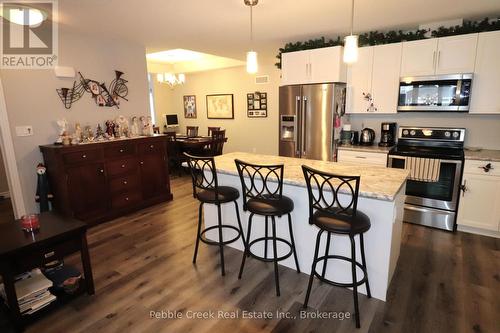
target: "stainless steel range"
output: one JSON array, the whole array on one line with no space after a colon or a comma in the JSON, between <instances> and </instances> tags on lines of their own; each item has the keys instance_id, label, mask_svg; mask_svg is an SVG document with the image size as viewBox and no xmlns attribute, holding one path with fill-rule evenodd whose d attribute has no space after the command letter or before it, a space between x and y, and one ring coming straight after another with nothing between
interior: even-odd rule
<instances>
[{"instance_id":1,"label":"stainless steel range","mask_svg":"<svg viewBox=\"0 0 500 333\"><path fill-rule=\"evenodd\" d=\"M463 170L465 129L461 128L452 128L414 127L400 126L398 133L398 144L389 152L388 167L409 169L410 175L406 187L406 195L404 221L452 231L456 230L456 213L458 208L459 190Z\"/></svg>"}]
</instances>

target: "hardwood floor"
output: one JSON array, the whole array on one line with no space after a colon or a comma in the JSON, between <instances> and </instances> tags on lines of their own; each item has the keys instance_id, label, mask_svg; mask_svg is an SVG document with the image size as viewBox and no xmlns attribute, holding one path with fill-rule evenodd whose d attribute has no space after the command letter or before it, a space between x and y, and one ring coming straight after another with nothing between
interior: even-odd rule
<instances>
[{"instance_id":1,"label":"hardwood floor","mask_svg":"<svg viewBox=\"0 0 500 333\"><path fill-rule=\"evenodd\" d=\"M242 280L236 279L242 253L230 248L225 249L226 276L221 278L217 248L201 244L196 266L191 263L194 246L198 209L197 201L192 197L190 180L187 176L172 180L174 200L93 228L88 237L95 278L96 292L95 296L82 296L28 328L28 332L283 332L496 332L500 326L500 240L492 238L462 233L452 234L423 227L405 224L403 242L398 266L390 287L389 298L386 303L360 295L361 329L357 330L353 319L299 319L307 283L308 276L280 266L281 297L275 296L272 264L248 259ZM354 310L351 291L319 283L316 279L313 286L308 313L323 312L350 313ZM239 311L240 319L185 319L189 311L210 311ZM241 319L243 310L250 311L271 311L274 319ZM183 319L152 319L149 311L163 311L182 312ZM276 311L288 312L297 318L276 318ZM75 259L67 262L79 262Z\"/></svg>"}]
</instances>

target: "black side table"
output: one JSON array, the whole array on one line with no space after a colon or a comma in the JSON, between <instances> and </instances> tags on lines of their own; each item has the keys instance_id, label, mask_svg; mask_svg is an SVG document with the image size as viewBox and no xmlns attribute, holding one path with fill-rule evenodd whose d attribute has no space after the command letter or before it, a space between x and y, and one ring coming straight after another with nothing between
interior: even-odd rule
<instances>
[{"instance_id":1,"label":"black side table","mask_svg":"<svg viewBox=\"0 0 500 333\"><path fill-rule=\"evenodd\" d=\"M40 229L33 233L22 231L19 222L0 223L0 274L3 279L8 307L8 312L14 323L16 330L21 331L28 324L51 309L67 302L69 299L85 292L90 295L95 293L91 266L86 237L87 224L83 222L58 215L50 212L40 214ZM80 289L73 295L59 296L56 301L31 315L21 315L18 304L14 283L14 277L18 274L41 267L46 263L61 258L80 251L84 277L80 282Z\"/></svg>"}]
</instances>

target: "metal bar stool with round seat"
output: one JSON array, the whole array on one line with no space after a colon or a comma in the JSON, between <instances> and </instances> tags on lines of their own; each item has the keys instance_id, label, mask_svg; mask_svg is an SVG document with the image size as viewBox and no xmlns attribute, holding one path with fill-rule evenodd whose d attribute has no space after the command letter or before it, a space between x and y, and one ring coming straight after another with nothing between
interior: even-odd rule
<instances>
[{"instance_id":1,"label":"metal bar stool with round seat","mask_svg":"<svg viewBox=\"0 0 500 333\"><path fill-rule=\"evenodd\" d=\"M199 157L183 153L187 158L187 160L192 178L193 186L193 196L200 201L197 234L193 262L195 265L200 240L209 245L215 245L219 247L222 277L225 275L224 256L223 249L225 245L235 242L241 237L244 247L246 245L239 213L239 209L237 201L240 195L238 189L227 186L219 186L218 181L214 158L212 157ZM212 226L202 229L202 210L204 204L213 204L217 205L218 221L217 225ZM239 228L222 223L221 204L234 202L238 225ZM209 240L204 235L211 230L218 230L218 241ZM236 231L236 236L228 240L223 240L223 229Z\"/></svg>"},{"instance_id":2,"label":"metal bar stool with round seat","mask_svg":"<svg viewBox=\"0 0 500 333\"><path fill-rule=\"evenodd\" d=\"M274 263L276 295L280 297L279 279L278 262L286 259L293 254L297 272L300 273L299 265L294 241L291 217L290 213L293 211L294 205L293 201L282 194L284 165L257 165L244 162L237 159L235 161L242 186L243 203L243 209L250 212L247 234L247 242L243 256L238 278L241 279L245 263L246 257L251 256L261 261ZM265 217L265 236L250 241L252 225L252 220L254 215L260 215ZM276 217L280 217L284 215L288 215L288 225L290 241L277 236L276 231ZM264 257L257 255L251 250L253 244L264 242ZM288 247L289 249L288 253L278 256L277 246L278 242ZM268 242L272 242L273 252L272 257L268 257ZM269 219L271 220L272 232L271 236L268 235L268 225Z\"/></svg>"},{"instance_id":3,"label":"metal bar stool with round seat","mask_svg":"<svg viewBox=\"0 0 500 333\"><path fill-rule=\"evenodd\" d=\"M302 167L308 190L309 206L309 223L315 225L320 229L317 235L314 257L305 300L303 305L306 309L315 275L320 280L335 286L353 288L356 328L360 327L357 287L366 283L367 296L371 299L364 249L363 233L369 230L371 225L369 217L357 209L360 176L346 176L336 175L313 169L303 165ZM352 277L353 282L347 283L336 282L325 278L327 264L329 259L345 260L351 263ZM345 235L349 236L351 247L351 258L344 256L328 254L332 234ZM328 234L324 256L318 257L321 237L324 232ZM355 235L359 235L362 264L356 261ZM342 203L339 197L344 194L351 199L348 203ZM362 279L357 280L356 267L360 268L363 273ZM317 262L323 262L321 274L316 271Z\"/></svg>"}]
</instances>

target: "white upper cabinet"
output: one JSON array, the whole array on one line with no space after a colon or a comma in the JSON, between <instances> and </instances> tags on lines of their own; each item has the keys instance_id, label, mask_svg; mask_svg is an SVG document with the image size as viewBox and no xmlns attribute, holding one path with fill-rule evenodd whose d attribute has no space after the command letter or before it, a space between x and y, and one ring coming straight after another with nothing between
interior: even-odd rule
<instances>
[{"instance_id":1,"label":"white upper cabinet","mask_svg":"<svg viewBox=\"0 0 500 333\"><path fill-rule=\"evenodd\" d=\"M309 79L309 73L310 53L309 49L304 51L301 51L285 53L282 54L282 85L298 84L303 83Z\"/></svg>"},{"instance_id":2,"label":"white upper cabinet","mask_svg":"<svg viewBox=\"0 0 500 333\"><path fill-rule=\"evenodd\" d=\"M343 47L329 47L327 48L323 48L311 50L310 55L310 67L311 83L336 82L346 82L346 67L343 61Z\"/></svg>"},{"instance_id":3,"label":"white upper cabinet","mask_svg":"<svg viewBox=\"0 0 500 333\"><path fill-rule=\"evenodd\" d=\"M440 38L438 40L438 45L435 74L441 74L471 73L474 72L476 54L476 50L478 34L466 34L468 35L463 35Z\"/></svg>"},{"instance_id":4,"label":"white upper cabinet","mask_svg":"<svg viewBox=\"0 0 500 333\"><path fill-rule=\"evenodd\" d=\"M401 52L401 43L382 45L360 48L357 62L348 66L347 83L347 94L346 113L397 113L398 86L399 87ZM364 94L371 94L374 108L370 108L370 101L366 100Z\"/></svg>"},{"instance_id":5,"label":"white upper cabinet","mask_svg":"<svg viewBox=\"0 0 500 333\"><path fill-rule=\"evenodd\" d=\"M480 33L478 39L474 76L472 86L471 103L469 113L474 114L500 114L500 31Z\"/></svg>"},{"instance_id":6,"label":"white upper cabinet","mask_svg":"<svg viewBox=\"0 0 500 333\"><path fill-rule=\"evenodd\" d=\"M371 93L372 84L373 55L374 47L363 47L358 50L358 61L349 65L347 71L346 111L346 113L366 113L369 105L369 101L366 101L363 94Z\"/></svg>"},{"instance_id":7,"label":"white upper cabinet","mask_svg":"<svg viewBox=\"0 0 500 333\"><path fill-rule=\"evenodd\" d=\"M401 66L401 77L412 76L419 76L441 74L474 73L474 67L478 34L463 35L406 42L403 42Z\"/></svg>"},{"instance_id":8,"label":"white upper cabinet","mask_svg":"<svg viewBox=\"0 0 500 333\"><path fill-rule=\"evenodd\" d=\"M401 77L412 76L434 75L437 53L438 38L434 38L430 39L406 42L403 42L402 48L401 71Z\"/></svg>"},{"instance_id":9,"label":"white upper cabinet","mask_svg":"<svg viewBox=\"0 0 500 333\"><path fill-rule=\"evenodd\" d=\"M339 46L331 47L308 50L302 51L283 53L282 58L281 85L303 84L333 82L345 82L346 78L346 67L342 60L343 51L343 47Z\"/></svg>"},{"instance_id":10,"label":"white upper cabinet","mask_svg":"<svg viewBox=\"0 0 500 333\"><path fill-rule=\"evenodd\" d=\"M380 45L374 47L373 57L372 88L372 96L374 104L377 109L376 113L396 113L397 109L399 94L400 70L402 47L402 43L396 43L394 44Z\"/></svg>"}]
</instances>

